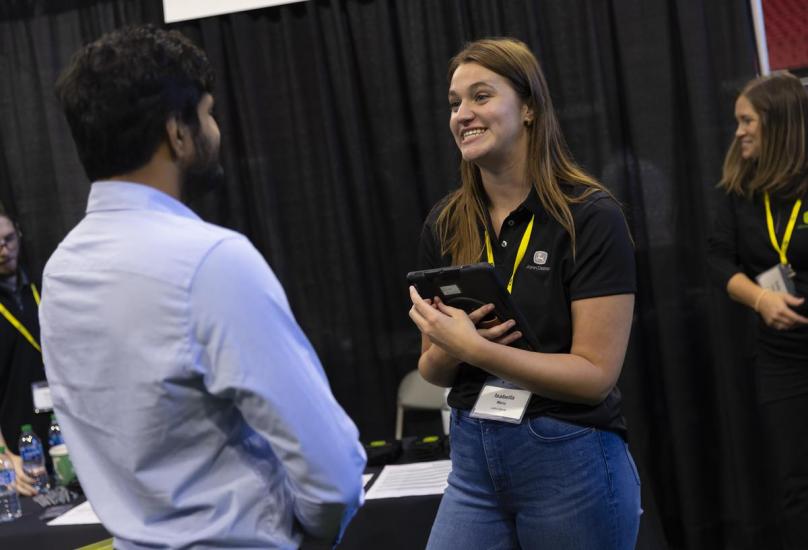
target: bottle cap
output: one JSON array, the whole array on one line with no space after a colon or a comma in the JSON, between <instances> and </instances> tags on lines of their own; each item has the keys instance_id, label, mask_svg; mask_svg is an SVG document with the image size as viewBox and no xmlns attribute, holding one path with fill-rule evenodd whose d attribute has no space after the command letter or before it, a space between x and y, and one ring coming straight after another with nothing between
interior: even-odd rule
<instances>
[{"instance_id":1,"label":"bottle cap","mask_svg":"<svg viewBox=\"0 0 808 550\"><path fill-rule=\"evenodd\" d=\"M0 446L0 454L4 454L6 450L6 447L4 446Z\"/></svg>"},{"instance_id":2,"label":"bottle cap","mask_svg":"<svg viewBox=\"0 0 808 550\"><path fill-rule=\"evenodd\" d=\"M23 426L22 424L21 431L24 432L32 432L32 425L30 424L24 424Z\"/></svg>"}]
</instances>

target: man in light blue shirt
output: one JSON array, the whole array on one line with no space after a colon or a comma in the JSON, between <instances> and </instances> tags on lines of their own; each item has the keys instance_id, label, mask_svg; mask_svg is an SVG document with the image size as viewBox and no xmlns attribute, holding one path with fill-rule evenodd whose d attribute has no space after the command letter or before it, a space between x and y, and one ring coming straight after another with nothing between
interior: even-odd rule
<instances>
[{"instance_id":1,"label":"man in light blue shirt","mask_svg":"<svg viewBox=\"0 0 808 550\"><path fill-rule=\"evenodd\" d=\"M116 536L115 548L297 548L304 534L336 541L363 499L361 476L366 460L354 425L334 399L317 356L292 315L284 291L263 258L242 235L202 221L180 201L220 180L219 131L212 113L213 75L205 55L178 33L137 26L112 33L81 49L56 84L83 166L93 182L85 218L63 240L45 268L40 316L43 353L55 408L80 482L102 522Z\"/></svg>"}]
</instances>

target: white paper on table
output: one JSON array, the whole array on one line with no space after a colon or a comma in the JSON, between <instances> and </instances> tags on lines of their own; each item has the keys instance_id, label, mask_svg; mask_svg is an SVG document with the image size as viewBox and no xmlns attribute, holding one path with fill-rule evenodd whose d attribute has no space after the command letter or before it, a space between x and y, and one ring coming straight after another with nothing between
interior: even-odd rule
<instances>
[{"instance_id":1,"label":"white paper on table","mask_svg":"<svg viewBox=\"0 0 808 550\"><path fill-rule=\"evenodd\" d=\"M402 465L389 465L384 468L366 495L366 500L375 499L438 494L442 494L448 485L447 479L451 469L451 460L446 460Z\"/></svg>"},{"instance_id":2,"label":"white paper on table","mask_svg":"<svg viewBox=\"0 0 808 550\"><path fill-rule=\"evenodd\" d=\"M89 501L85 502L73 508L47 523L48 526L79 525L88 524L100 524L101 522L92 508Z\"/></svg>"}]
</instances>

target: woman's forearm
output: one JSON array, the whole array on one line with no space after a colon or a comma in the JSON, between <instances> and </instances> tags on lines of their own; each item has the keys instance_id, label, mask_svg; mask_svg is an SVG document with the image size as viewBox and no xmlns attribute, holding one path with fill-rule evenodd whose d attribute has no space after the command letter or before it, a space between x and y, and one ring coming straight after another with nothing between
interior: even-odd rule
<instances>
[{"instance_id":1,"label":"woman's forearm","mask_svg":"<svg viewBox=\"0 0 808 550\"><path fill-rule=\"evenodd\" d=\"M429 382L435 385L443 387L451 387L454 383L459 367L460 361L448 354L438 346L428 343L420 356L418 364L418 369L422 377Z\"/></svg>"},{"instance_id":2,"label":"woman's forearm","mask_svg":"<svg viewBox=\"0 0 808 550\"><path fill-rule=\"evenodd\" d=\"M547 398L568 402L593 405L602 402L612 389L617 378L606 369L602 369L583 357L573 354L553 354L534 352L506 346L483 340L471 351L469 359L477 366L493 375L513 383L524 389Z\"/></svg>"},{"instance_id":3,"label":"woman's forearm","mask_svg":"<svg viewBox=\"0 0 808 550\"><path fill-rule=\"evenodd\" d=\"M767 291L755 283L744 273L738 272L729 279L726 288L728 294L730 298L758 312L759 303L761 298Z\"/></svg>"}]
</instances>

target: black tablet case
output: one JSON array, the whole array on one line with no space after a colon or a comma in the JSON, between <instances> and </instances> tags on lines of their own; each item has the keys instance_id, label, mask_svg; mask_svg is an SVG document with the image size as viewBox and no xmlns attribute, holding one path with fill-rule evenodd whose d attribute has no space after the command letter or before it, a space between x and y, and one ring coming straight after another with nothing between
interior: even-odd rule
<instances>
[{"instance_id":1,"label":"black tablet case","mask_svg":"<svg viewBox=\"0 0 808 550\"><path fill-rule=\"evenodd\" d=\"M438 296L447 305L461 309L468 313L488 303L494 304L494 313L486 317L481 323L495 324L511 319L516 320L516 326L513 330L519 330L523 337L510 345L529 350L538 350L538 342L530 327L514 303L505 286L493 267L488 262L409 272L407 276L408 282L415 286L422 298L429 299Z\"/></svg>"}]
</instances>

